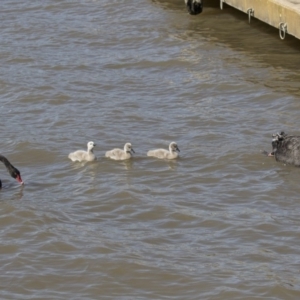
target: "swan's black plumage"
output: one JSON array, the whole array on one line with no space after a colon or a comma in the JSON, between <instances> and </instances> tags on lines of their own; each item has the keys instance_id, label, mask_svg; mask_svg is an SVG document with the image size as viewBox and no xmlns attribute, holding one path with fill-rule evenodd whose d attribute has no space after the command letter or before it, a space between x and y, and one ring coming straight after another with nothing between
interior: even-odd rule
<instances>
[{"instance_id":1,"label":"swan's black plumage","mask_svg":"<svg viewBox=\"0 0 300 300\"><path fill-rule=\"evenodd\" d=\"M4 164L8 171L11 176L12 177L16 179L16 180L22 184L23 184L23 180L22 182L20 171L11 164L7 158L0 154L0 161ZM0 188L2 187L2 183L0 179Z\"/></svg>"},{"instance_id":2,"label":"swan's black plumage","mask_svg":"<svg viewBox=\"0 0 300 300\"><path fill-rule=\"evenodd\" d=\"M276 161L282 162L288 164L294 165L295 166L300 167L300 136L294 136L288 135L283 132L279 133L273 135L272 145L273 151L272 149L272 153L275 157Z\"/></svg>"},{"instance_id":3,"label":"swan's black plumage","mask_svg":"<svg viewBox=\"0 0 300 300\"><path fill-rule=\"evenodd\" d=\"M189 13L189 14L194 15L200 14L203 10L203 0L185 0L185 4Z\"/></svg>"}]
</instances>

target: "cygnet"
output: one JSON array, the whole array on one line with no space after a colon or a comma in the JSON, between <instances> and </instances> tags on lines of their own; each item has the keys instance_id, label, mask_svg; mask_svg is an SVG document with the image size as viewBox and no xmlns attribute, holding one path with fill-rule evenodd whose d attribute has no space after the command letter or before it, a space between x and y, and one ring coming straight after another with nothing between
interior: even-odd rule
<instances>
[{"instance_id":1,"label":"cygnet","mask_svg":"<svg viewBox=\"0 0 300 300\"><path fill-rule=\"evenodd\" d=\"M279 133L273 135L272 144L272 152L267 156L275 156L276 161L282 162L286 164L290 164L295 166L300 167L300 136L289 135L284 133L284 132Z\"/></svg>"},{"instance_id":2,"label":"cygnet","mask_svg":"<svg viewBox=\"0 0 300 300\"><path fill-rule=\"evenodd\" d=\"M87 161L93 161L97 159L94 153L93 152L93 148L96 146L94 142L92 141L91 141L87 143L87 151L82 150L78 150L69 154L68 157L70 159L74 162L76 161L80 162Z\"/></svg>"},{"instance_id":3,"label":"cygnet","mask_svg":"<svg viewBox=\"0 0 300 300\"><path fill-rule=\"evenodd\" d=\"M131 143L126 143L124 146L124 150L117 148L111 150L106 152L105 157L107 157L114 160L126 160L131 158L133 152L134 154L135 152L132 147Z\"/></svg>"},{"instance_id":4,"label":"cygnet","mask_svg":"<svg viewBox=\"0 0 300 300\"><path fill-rule=\"evenodd\" d=\"M180 152L180 151L176 143L175 142L171 142L169 146L169 151L165 149L159 149L151 150L147 152L147 156L154 157L162 159L174 159L178 157L178 152Z\"/></svg>"}]
</instances>

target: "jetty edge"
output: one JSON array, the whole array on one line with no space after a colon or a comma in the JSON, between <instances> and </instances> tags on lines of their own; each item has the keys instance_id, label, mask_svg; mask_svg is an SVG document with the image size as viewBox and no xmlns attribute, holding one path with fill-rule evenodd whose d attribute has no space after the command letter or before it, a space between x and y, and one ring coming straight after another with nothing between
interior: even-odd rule
<instances>
[{"instance_id":1,"label":"jetty edge","mask_svg":"<svg viewBox=\"0 0 300 300\"><path fill-rule=\"evenodd\" d=\"M251 18L255 18L268 24L278 29L280 39L285 39L286 34L292 35L298 39L300 39L300 0L220 0L220 8L223 9L223 4L226 4L235 8L248 14L248 19L251 23Z\"/></svg>"}]
</instances>

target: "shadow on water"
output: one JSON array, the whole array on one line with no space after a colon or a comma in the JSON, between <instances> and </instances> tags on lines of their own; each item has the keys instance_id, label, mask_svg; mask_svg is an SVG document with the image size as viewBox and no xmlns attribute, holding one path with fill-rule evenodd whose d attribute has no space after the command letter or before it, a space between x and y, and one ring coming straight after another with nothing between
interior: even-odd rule
<instances>
[{"instance_id":1,"label":"shadow on water","mask_svg":"<svg viewBox=\"0 0 300 300\"><path fill-rule=\"evenodd\" d=\"M132 159L128 159L124 161L121 161L121 163L124 169L127 170L132 170L133 162L133 160Z\"/></svg>"},{"instance_id":2,"label":"shadow on water","mask_svg":"<svg viewBox=\"0 0 300 300\"><path fill-rule=\"evenodd\" d=\"M154 3L157 3L161 5L165 9L169 8L172 9L176 9L180 10L185 9L184 0L150 0ZM204 6L207 7L220 7L220 1L218 0L203 0Z\"/></svg>"}]
</instances>

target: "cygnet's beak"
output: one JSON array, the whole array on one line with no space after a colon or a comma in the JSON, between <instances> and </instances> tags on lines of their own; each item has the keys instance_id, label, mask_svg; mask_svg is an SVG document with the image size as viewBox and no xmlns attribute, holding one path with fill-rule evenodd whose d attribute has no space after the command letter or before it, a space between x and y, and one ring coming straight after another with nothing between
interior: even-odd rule
<instances>
[{"instance_id":1,"label":"cygnet's beak","mask_svg":"<svg viewBox=\"0 0 300 300\"><path fill-rule=\"evenodd\" d=\"M176 150L179 152L180 152L179 148L177 147L179 146L176 146Z\"/></svg>"},{"instance_id":2,"label":"cygnet's beak","mask_svg":"<svg viewBox=\"0 0 300 300\"><path fill-rule=\"evenodd\" d=\"M271 152L267 155L270 157L274 156L274 152Z\"/></svg>"},{"instance_id":3,"label":"cygnet's beak","mask_svg":"<svg viewBox=\"0 0 300 300\"><path fill-rule=\"evenodd\" d=\"M134 154L135 152L133 148L132 147L131 150Z\"/></svg>"}]
</instances>

